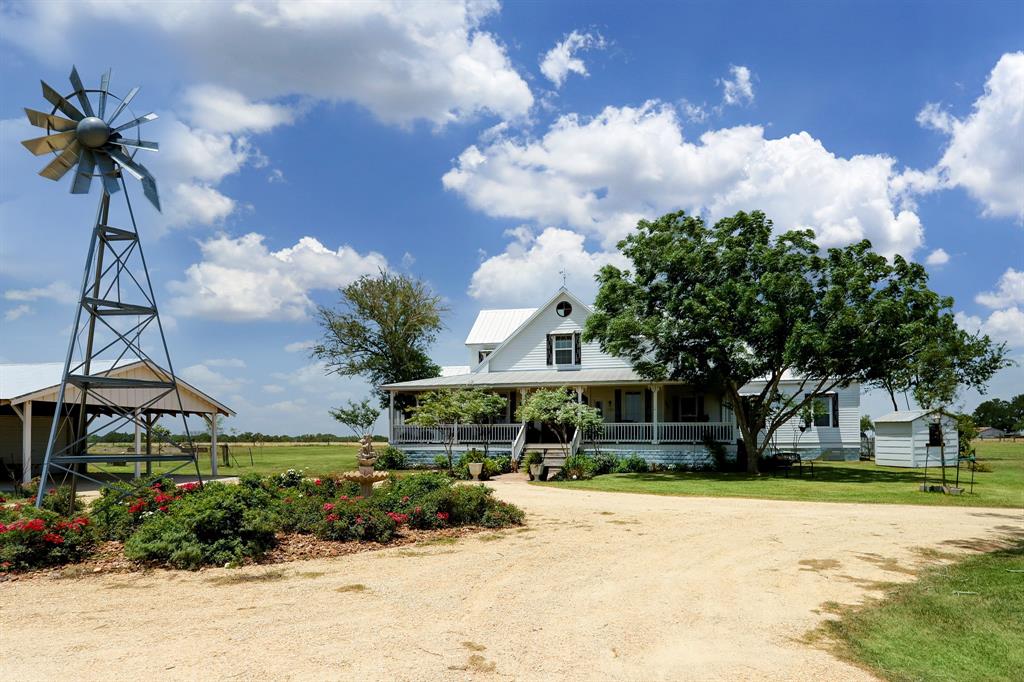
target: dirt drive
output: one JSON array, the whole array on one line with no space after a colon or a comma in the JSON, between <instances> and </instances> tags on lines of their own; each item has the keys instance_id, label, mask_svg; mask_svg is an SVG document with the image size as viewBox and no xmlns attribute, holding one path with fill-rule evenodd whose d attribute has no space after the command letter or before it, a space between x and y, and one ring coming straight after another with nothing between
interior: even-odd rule
<instances>
[{"instance_id":1,"label":"dirt drive","mask_svg":"<svg viewBox=\"0 0 1024 682\"><path fill-rule=\"evenodd\" d=\"M882 581L910 580L909 571L924 561L920 547L956 552L981 549L1005 534L1022 531L1020 512L1012 510L830 504L593 493L537 487L503 479L494 483L500 496L527 509L529 528L475 535L451 544L404 547L337 558L249 568L22 580L0 584L0 676L11 680L157 679L584 680L862 680L872 676L800 640L826 616L823 602L858 603Z\"/></svg>"}]
</instances>

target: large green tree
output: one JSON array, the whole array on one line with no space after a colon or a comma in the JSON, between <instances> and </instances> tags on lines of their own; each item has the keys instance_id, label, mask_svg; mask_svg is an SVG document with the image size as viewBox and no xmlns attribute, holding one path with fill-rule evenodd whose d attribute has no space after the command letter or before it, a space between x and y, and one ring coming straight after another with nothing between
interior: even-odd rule
<instances>
[{"instance_id":1,"label":"large green tree","mask_svg":"<svg viewBox=\"0 0 1024 682\"><path fill-rule=\"evenodd\" d=\"M383 384L434 377L440 373L440 368L429 358L428 351L442 327L442 317L447 311L439 296L433 293L425 283L405 275L382 271L376 276L364 276L340 290L340 302L336 308L320 306L317 315L322 331L322 339L312 350L313 356L325 362L328 372L346 376L361 376L369 382L380 399L381 407L388 404L388 393L378 388Z\"/></svg>"},{"instance_id":2,"label":"large green tree","mask_svg":"<svg viewBox=\"0 0 1024 682\"><path fill-rule=\"evenodd\" d=\"M1013 431L1024 428L1024 394L1020 394L1009 400L1005 400L998 398L987 400L979 404L975 409L973 415L974 421L980 426L991 426L1006 431Z\"/></svg>"},{"instance_id":3,"label":"large green tree","mask_svg":"<svg viewBox=\"0 0 1024 682\"><path fill-rule=\"evenodd\" d=\"M892 262L873 252L867 240L821 254L810 229L774 234L772 224L762 212L738 213L709 226L700 218L676 211L653 221L644 220L618 247L632 263L631 271L607 265L598 275L599 289L594 312L587 321L583 338L598 341L604 351L628 358L638 373L650 381L675 380L721 389L731 404L747 452L748 472L757 473L758 461L778 429L820 395L857 382L910 386L919 376L925 353L916 350L891 354L885 346L904 333L921 333L934 323L952 324L951 301L929 291L925 270L898 257ZM956 370L981 386L1004 362L1004 351L984 336L955 335L965 345ZM796 390L780 388L783 376L798 378ZM902 371L912 379L892 377Z\"/></svg>"}]
</instances>

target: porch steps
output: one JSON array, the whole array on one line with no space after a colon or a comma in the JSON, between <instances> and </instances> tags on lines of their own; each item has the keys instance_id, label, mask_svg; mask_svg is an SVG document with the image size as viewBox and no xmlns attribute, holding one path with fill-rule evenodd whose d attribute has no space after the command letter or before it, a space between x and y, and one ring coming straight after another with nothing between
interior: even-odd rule
<instances>
[{"instance_id":1,"label":"porch steps","mask_svg":"<svg viewBox=\"0 0 1024 682\"><path fill-rule=\"evenodd\" d=\"M528 444L524 449L523 458L530 452L540 452L544 458L542 463L545 468L545 479L550 478L559 472L564 464L565 458L561 446L557 444L537 443L539 444Z\"/></svg>"}]
</instances>

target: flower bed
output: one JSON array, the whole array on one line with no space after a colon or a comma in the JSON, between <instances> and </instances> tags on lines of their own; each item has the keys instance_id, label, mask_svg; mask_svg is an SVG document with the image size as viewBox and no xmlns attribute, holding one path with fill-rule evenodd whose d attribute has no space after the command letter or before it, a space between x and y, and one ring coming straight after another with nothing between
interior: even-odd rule
<instances>
[{"instance_id":1,"label":"flower bed","mask_svg":"<svg viewBox=\"0 0 1024 682\"><path fill-rule=\"evenodd\" d=\"M295 554L286 548L314 547L313 556L344 554L351 546L405 544L425 534L456 532L460 529L505 527L524 523L522 510L494 498L491 490L482 486L456 485L449 477L433 472L386 480L366 500L358 495L358 485L336 478L304 479L298 471L271 477L246 476L236 485L217 484L176 486L169 480L159 480L144 488L121 487L106 490L87 513L69 520L52 512L21 506L1 509L0 556L5 563L0 572L21 571L82 561L90 557L99 542L102 549L97 571L114 566L163 566L192 569L207 565L233 565Z\"/></svg>"}]
</instances>

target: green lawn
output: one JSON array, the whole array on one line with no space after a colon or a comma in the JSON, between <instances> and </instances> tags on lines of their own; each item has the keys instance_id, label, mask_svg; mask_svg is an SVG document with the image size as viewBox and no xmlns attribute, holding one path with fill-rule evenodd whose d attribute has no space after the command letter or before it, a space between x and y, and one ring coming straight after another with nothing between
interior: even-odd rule
<instances>
[{"instance_id":1,"label":"green lawn","mask_svg":"<svg viewBox=\"0 0 1024 682\"><path fill-rule=\"evenodd\" d=\"M358 444L345 444L325 445L267 445L260 447L234 446L230 447L231 457L231 466L219 465L219 475L238 476L247 473L257 473L262 475L275 474L291 468L304 470L308 476L320 476L355 469ZM210 459L209 454L200 455L200 469L204 475L210 474ZM155 473L173 468L172 464L153 464ZM379 450L386 444L381 443L374 446ZM178 473L186 473L189 469L183 469ZM250 463L250 449L252 454L252 463ZM111 471L117 468L106 467Z\"/></svg>"},{"instance_id":2,"label":"green lawn","mask_svg":"<svg viewBox=\"0 0 1024 682\"><path fill-rule=\"evenodd\" d=\"M976 472L973 495L966 491L960 496L920 492L917 487L923 479L923 471L876 466L870 462L820 462L815 464L814 478L797 476L793 471L787 479L781 475L755 477L732 473L670 472L642 474L611 474L584 481L563 481L537 484L576 489L667 495L755 498L812 501L1002 507L1024 508L1024 443L981 441L976 443L979 460L991 468L990 472ZM960 484L969 490L970 472L963 466L960 473ZM937 480L938 470L929 469L929 480ZM952 479L955 469L946 473Z\"/></svg>"},{"instance_id":3,"label":"green lawn","mask_svg":"<svg viewBox=\"0 0 1024 682\"><path fill-rule=\"evenodd\" d=\"M894 588L884 599L840 612L840 620L825 623L824 630L837 644L840 655L867 666L884 679L972 682L990 682L1020 680L1024 669L1024 568L1024 542L1012 549L975 556L948 566L937 567L924 572L916 582Z\"/></svg>"}]
</instances>

